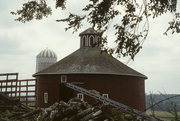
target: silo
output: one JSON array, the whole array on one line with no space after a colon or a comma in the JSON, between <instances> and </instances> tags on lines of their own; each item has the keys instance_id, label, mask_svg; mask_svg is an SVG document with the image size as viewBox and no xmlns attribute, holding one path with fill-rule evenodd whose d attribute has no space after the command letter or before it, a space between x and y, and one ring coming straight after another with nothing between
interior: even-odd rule
<instances>
[{"instance_id":1,"label":"silo","mask_svg":"<svg viewBox=\"0 0 180 121\"><path fill-rule=\"evenodd\" d=\"M36 56L36 72L42 71L44 69L48 67L57 62L57 57L54 51L51 50L47 48L43 50Z\"/></svg>"}]
</instances>

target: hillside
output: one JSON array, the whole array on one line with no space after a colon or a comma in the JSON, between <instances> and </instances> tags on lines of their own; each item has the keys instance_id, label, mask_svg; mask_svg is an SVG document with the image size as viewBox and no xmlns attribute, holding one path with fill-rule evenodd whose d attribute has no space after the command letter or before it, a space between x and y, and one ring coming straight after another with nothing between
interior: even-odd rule
<instances>
[{"instance_id":1,"label":"hillside","mask_svg":"<svg viewBox=\"0 0 180 121\"><path fill-rule=\"evenodd\" d=\"M146 95L146 108L147 108L155 104L156 103L160 102L160 103L155 106L152 108L150 108L156 111L164 111L177 110L179 113L180 109L180 95L174 94L152 94L150 95ZM167 100L164 99L168 99L168 100ZM165 101L164 101L162 100L166 100ZM163 101L162 102L161 102L159 101ZM167 98L171 98L169 99Z\"/></svg>"}]
</instances>

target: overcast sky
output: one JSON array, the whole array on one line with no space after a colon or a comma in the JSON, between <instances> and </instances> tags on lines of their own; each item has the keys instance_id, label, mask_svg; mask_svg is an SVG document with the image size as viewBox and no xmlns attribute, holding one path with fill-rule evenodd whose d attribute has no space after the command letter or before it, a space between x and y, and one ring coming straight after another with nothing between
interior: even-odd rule
<instances>
[{"instance_id":1,"label":"overcast sky","mask_svg":"<svg viewBox=\"0 0 180 121\"><path fill-rule=\"evenodd\" d=\"M79 48L79 38L78 33L90 27L87 25L82 27L80 31L74 34L70 31L65 32L64 29L67 24L55 22L55 20L59 18L59 16L65 16L61 13L57 9L52 16L46 19L39 21L34 21L24 24L13 20L17 18L9 13L18 8L20 8L23 1L15 0L0 0L0 73L6 73L19 72L19 78L23 79L32 78L32 76L35 72L36 56L39 52L47 47L53 50L57 55L59 60L63 58ZM150 20L150 32L147 39L144 44L142 49L133 62L131 62L127 65L149 77L146 81L146 93L152 92L155 93L161 92L162 93L167 93L180 94L180 35L177 34L165 36L163 34L168 24L168 20L170 20L172 16L171 15L167 15L159 18L155 20ZM83 3L84 0L80 0L80 3L72 2L73 6L68 9L67 13L70 11L77 11ZM109 32L108 31L108 36L112 37L113 33ZM126 59L119 59L123 62L126 63ZM108 43L112 44L113 40Z\"/></svg>"}]
</instances>

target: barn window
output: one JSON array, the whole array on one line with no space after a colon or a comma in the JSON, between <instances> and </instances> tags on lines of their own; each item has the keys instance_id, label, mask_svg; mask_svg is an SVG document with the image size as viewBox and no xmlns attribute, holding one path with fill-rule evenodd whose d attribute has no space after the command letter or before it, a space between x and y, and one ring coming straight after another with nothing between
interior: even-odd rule
<instances>
[{"instance_id":1,"label":"barn window","mask_svg":"<svg viewBox=\"0 0 180 121\"><path fill-rule=\"evenodd\" d=\"M103 97L108 99L109 97L109 95L107 94L102 94ZM103 103L106 105L108 105L108 103L104 101Z\"/></svg>"},{"instance_id":2,"label":"barn window","mask_svg":"<svg viewBox=\"0 0 180 121\"><path fill-rule=\"evenodd\" d=\"M61 83L63 83L67 82L67 76L65 75L61 75Z\"/></svg>"},{"instance_id":3,"label":"barn window","mask_svg":"<svg viewBox=\"0 0 180 121\"><path fill-rule=\"evenodd\" d=\"M93 46L94 42L94 37L92 36L90 36L90 46Z\"/></svg>"},{"instance_id":4,"label":"barn window","mask_svg":"<svg viewBox=\"0 0 180 121\"><path fill-rule=\"evenodd\" d=\"M77 96L81 101L84 101L84 95L82 93L78 93Z\"/></svg>"},{"instance_id":5,"label":"barn window","mask_svg":"<svg viewBox=\"0 0 180 121\"><path fill-rule=\"evenodd\" d=\"M85 47L86 45L86 37L84 36L82 40L82 46Z\"/></svg>"},{"instance_id":6,"label":"barn window","mask_svg":"<svg viewBox=\"0 0 180 121\"><path fill-rule=\"evenodd\" d=\"M109 98L109 95L107 94L103 94L101 95L105 98Z\"/></svg>"},{"instance_id":7,"label":"barn window","mask_svg":"<svg viewBox=\"0 0 180 121\"><path fill-rule=\"evenodd\" d=\"M44 103L48 103L48 93L46 91L44 94Z\"/></svg>"}]
</instances>

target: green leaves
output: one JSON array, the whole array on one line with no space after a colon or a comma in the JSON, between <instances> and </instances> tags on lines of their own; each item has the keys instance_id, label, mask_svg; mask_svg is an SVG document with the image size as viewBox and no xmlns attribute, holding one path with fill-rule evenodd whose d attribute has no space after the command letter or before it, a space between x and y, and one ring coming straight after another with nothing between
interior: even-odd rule
<instances>
[{"instance_id":1,"label":"green leaves","mask_svg":"<svg viewBox=\"0 0 180 121\"><path fill-rule=\"evenodd\" d=\"M115 2L115 0L104 0L98 3L96 1L96 4L90 4L83 9L84 10L89 11L88 18L87 16L87 20L91 25L92 23L93 28L96 27L97 27L98 30L101 30L103 28L107 29L107 26L110 21L116 16L121 13L117 10L115 10L113 5Z\"/></svg>"},{"instance_id":2,"label":"green leaves","mask_svg":"<svg viewBox=\"0 0 180 121\"><path fill-rule=\"evenodd\" d=\"M51 8L47 6L46 2L44 1L46 0L41 0L38 2L34 0L30 1L26 2L28 3L24 3L21 10L17 10L16 12L12 12L10 13L14 15L18 15L20 16L16 19L14 20L19 21L23 23L30 21L34 19L40 20L41 19L44 17L49 17L47 16L51 15Z\"/></svg>"},{"instance_id":3,"label":"green leaves","mask_svg":"<svg viewBox=\"0 0 180 121\"><path fill-rule=\"evenodd\" d=\"M115 53L119 55L120 58L122 54L123 57L130 56L132 60L133 58L134 60L135 55L139 52L142 47L140 41L139 43L139 38L143 36L141 34L137 35L131 33L125 30L125 28L119 25L116 25L115 28L118 32L116 32L117 38L115 42L117 43L117 47Z\"/></svg>"},{"instance_id":4,"label":"green leaves","mask_svg":"<svg viewBox=\"0 0 180 121\"><path fill-rule=\"evenodd\" d=\"M175 12L174 19L173 20L169 22L169 26L164 34L167 35L167 32L171 30L172 32L171 31L172 34L176 33L180 33L180 12L176 13Z\"/></svg>"},{"instance_id":5,"label":"green leaves","mask_svg":"<svg viewBox=\"0 0 180 121\"><path fill-rule=\"evenodd\" d=\"M176 10L176 8L177 0L150 0L149 4L148 2L148 6L149 10L153 13L153 18L157 17L169 11L170 12L175 12Z\"/></svg>"},{"instance_id":6,"label":"green leaves","mask_svg":"<svg viewBox=\"0 0 180 121\"><path fill-rule=\"evenodd\" d=\"M70 13L68 18L57 20L55 21L60 22L68 22L68 27L64 29L66 30L66 31L72 28L73 28L74 31L72 32L76 32L79 28L80 29L82 25L81 22L84 18L85 19L86 16L80 16Z\"/></svg>"},{"instance_id":7,"label":"green leaves","mask_svg":"<svg viewBox=\"0 0 180 121\"><path fill-rule=\"evenodd\" d=\"M139 52L142 47L142 45L148 34L149 30L149 23L148 21L149 17L155 18L159 16L168 12L176 14L172 21L169 22L169 26L164 34L171 30L173 35L173 33L180 33L180 19L179 14L176 10L177 0L144 0L140 1L132 0L89 0L89 3L81 10L84 11L84 15L78 15L78 13L69 13L69 17L68 15L67 18L61 18L56 22L67 22L67 26L65 30L73 29L73 33L77 31L83 26L83 21L85 21L91 25L95 29L99 31L103 31L101 35L101 44L104 45L108 42L107 37L105 34L109 29L112 25L116 39L114 40L118 45L114 48L102 48L107 50L107 52L111 54L116 53L120 57L129 57L134 60L135 55ZM12 14L20 16L16 20L24 23L30 21L34 19L38 19L39 20L50 15L51 15L51 8L46 5L46 0L32 0L22 5L22 9L15 12L11 12ZM55 8L62 8L62 10L65 10L67 0L56 0Z\"/></svg>"}]
</instances>

